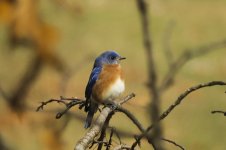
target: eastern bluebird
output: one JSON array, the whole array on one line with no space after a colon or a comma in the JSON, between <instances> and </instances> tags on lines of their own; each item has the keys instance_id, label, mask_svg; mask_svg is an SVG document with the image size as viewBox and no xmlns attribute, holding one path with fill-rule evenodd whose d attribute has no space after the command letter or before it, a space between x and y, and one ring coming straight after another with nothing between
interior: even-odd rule
<instances>
[{"instance_id":1,"label":"eastern bluebird","mask_svg":"<svg viewBox=\"0 0 226 150\"><path fill-rule=\"evenodd\" d=\"M90 127L94 114L98 109L98 104L102 104L108 101L116 98L123 92L125 88L123 74L121 68L120 61L126 58L122 57L114 51L106 51L96 58L89 80L86 87L85 95L86 99L85 110L88 113L84 127L86 128Z\"/></svg>"}]
</instances>

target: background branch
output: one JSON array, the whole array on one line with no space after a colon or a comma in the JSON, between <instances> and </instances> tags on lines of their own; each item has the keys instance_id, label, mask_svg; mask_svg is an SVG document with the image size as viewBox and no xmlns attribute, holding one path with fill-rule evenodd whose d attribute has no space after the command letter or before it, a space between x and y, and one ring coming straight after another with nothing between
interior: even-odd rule
<instances>
[{"instance_id":1,"label":"background branch","mask_svg":"<svg viewBox=\"0 0 226 150\"><path fill-rule=\"evenodd\" d=\"M186 97L191 93L205 87L215 86L219 85L217 86L222 86L226 85L226 82L220 81L210 81L212 82L202 83L204 84L199 84L195 86L193 86L191 87L181 94L180 95L175 101L172 105L169 106L167 110L165 110L159 118L158 121L159 122L165 118L172 112L175 107L179 105L182 101ZM145 132L141 134L133 144L131 148L132 149L134 149L136 146L144 136L146 136L150 130L154 128L157 125L154 123L148 127Z\"/></svg>"},{"instance_id":2,"label":"background branch","mask_svg":"<svg viewBox=\"0 0 226 150\"><path fill-rule=\"evenodd\" d=\"M219 113L217 114L224 114L222 115L226 116L226 111L215 110L210 113L215 114Z\"/></svg>"},{"instance_id":3,"label":"background branch","mask_svg":"<svg viewBox=\"0 0 226 150\"><path fill-rule=\"evenodd\" d=\"M156 123L152 138L152 145L157 148L155 149L162 150L164 149L162 144L161 143L160 137L162 137L162 131L161 126L158 121L157 121L160 114L160 98L157 86L157 78L153 53L152 40L150 34L149 28L150 26L149 22L148 7L145 0L137 0L137 4L139 12L141 16L141 20L143 33L143 41L146 52L147 60L148 73L149 79L148 84L149 92L152 97L150 104L150 109L149 107L150 113L150 119L151 121Z\"/></svg>"},{"instance_id":4,"label":"background branch","mask_svg":"<svg viewBox=\"0 0 226 150\"><path fill-rule=\"evenodd\" d=\"M182 146L171 140L164 138L162 138L162 140L170 143L178 147L182 150L184 150L186 149Z\"/></svg>"},{"instance_id":5,"label":"background branch","mask_svg":"<svg viewBox=\"0 0 226 150\"><path fill-rule=\"evenodd\" d=\"M199 57L209 53L210 52L211 52L214 50L226 47L226 41L225 39L223 40L206 45L201 46L197 48L191 49L186 49L178 58L178 59L174 61L163 79L163 80L160 86L160 91L164 91L165 90L172 85L173 82L176 75L181 68L190 60L196 57Z\"/></svg>"}]
</instances>

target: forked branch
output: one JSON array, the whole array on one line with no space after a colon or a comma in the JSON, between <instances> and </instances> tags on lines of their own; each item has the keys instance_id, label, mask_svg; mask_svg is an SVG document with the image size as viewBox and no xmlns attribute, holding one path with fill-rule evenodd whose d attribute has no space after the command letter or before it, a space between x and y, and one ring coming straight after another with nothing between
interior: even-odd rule
<instances>
[{"instance_id":1,"label":"forked branch","mask_svg":"<svg viewBox=\"0 0 226 150\"><path fill-rule=\"evenodd\" d=\"M107 119L108 115L113 111L115 111L108 107L105 107L101 112L93 124L87 132L84 137L79 140L76 144L75 148L73 149L78 150L84 150L93 142L94 138L98 136L101 131L106 119ZM124 98L118 103L117 104L118 106L116 107L119 107L126 102L132 98L135 97L135 94L133 93Z\"/></svg>"},{"instance_id":2,"label":"forked branch","mask_svg":"<svg viewBox=\"0 0 226 150\"><path fill-rule=\"evenodd\" d=\"M169 106L167 110L165 110L159 118L158 122L159 122L165 118L173 111L175 107L179 105L185 98L186 97L193 92L205 87L215 86L219 85L217 86L225 86L226 84L226 82L220 81L210 81L212 82L202 83L204 84L199 84L195 86L193 86L191 87L181 94L180 95L175 101L172 105ZM138 143L139 143L141 139L147 135L153 128L157 124L153 123L155 124L150 125L146 130L145 132L138 136L136 140L133 144L131 148L132 149L134 149Z\"/></svg>"}]
</instances>

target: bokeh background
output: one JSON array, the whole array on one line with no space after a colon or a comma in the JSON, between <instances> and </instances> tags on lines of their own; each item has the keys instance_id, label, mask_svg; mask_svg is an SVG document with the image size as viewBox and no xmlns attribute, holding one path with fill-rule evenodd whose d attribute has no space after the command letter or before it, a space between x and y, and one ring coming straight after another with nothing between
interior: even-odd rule
<instances>
[{"instance_id":1,"label":"bokeh background","mask_svg":"<svg viewBox=\"0 0 226 150\"><path fill-rule=\"evenodd\" d=\"M137 97L124 106L133 113L142 123L146 128L150 123L148 109L150 99L146 85L148 78L147 72L146 55L143 45L140 17L135 0L114 0L110 1L100 0L96 1L90 0L0 0L0 84L1 88L0 107L0 137L1 143L11 150L66 150L73 149L76 141L82 137L86 131L83 127L85 113L76 107L71 110L71 115L64 116L60 119L55 119L56 112L65 106L57 104L50 104L41 112L35 111L40 102L53 98L58 98L62 95L66 97L75 97L84 98L84 91L95 57L105 50L113 49L128 59L122 63L126 78L126 90L125 95L132 92L136 93ZM164 52L166 46L171 49L174 59L178 58L185 50L194 50L198 47L226 39L226 0L151 0L147 2L150 10L149 17L153 48L158 77L161 81L168 70L167 61ZM191 95L163 121L164 137L174 140L189 150L222 150L226 148L226 121L223 116L210 114L211 110L226 110L225 87L214 87L200 90ZM226 72L226 48L218 48L200 57L189 60L176 75L174 84L162 96L161 111L165 110L177 97L181 93L189 87L193 85L214 80L225 80ZM110 124L118 129L132 133L140 133L124 115L116 114ZM123 142L130 144L134 141L133 137L122 137ZM141 149L147 150L152 148L143 140ZM164 143L167 149L177 149L172 145Z\"/></svg>"}]
</instances>

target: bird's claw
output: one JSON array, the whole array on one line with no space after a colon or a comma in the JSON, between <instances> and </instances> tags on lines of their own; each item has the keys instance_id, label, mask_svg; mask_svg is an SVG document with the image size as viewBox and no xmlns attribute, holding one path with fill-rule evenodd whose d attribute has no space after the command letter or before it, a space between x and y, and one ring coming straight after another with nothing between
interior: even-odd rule
<instances>
[{"instance_id":1,"label":"bird's claw","mask_svg":"<svg viewBox=\"0 0 226 150\"><path fill-rule=\"evenodd\" d=\"M115 110L117 108L117 104L116 104L113 102L108 102L104 104L104 107L108 107L113 110Z\"/></svg>"}]
</instances>

